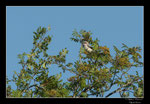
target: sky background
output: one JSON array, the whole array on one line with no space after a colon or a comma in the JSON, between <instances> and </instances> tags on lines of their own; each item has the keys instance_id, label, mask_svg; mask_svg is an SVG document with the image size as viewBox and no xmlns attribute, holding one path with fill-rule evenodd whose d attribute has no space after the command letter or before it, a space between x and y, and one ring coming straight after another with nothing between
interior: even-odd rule
<instances>
[{"instance_id":1,"label":"sky background","mask_svg":"<svg viewBox=\"0 0 150 104\"><path fill-rule=\"evenodd\" d=\"M136 46L140 46L143 50L143 6L124 6L120 7L110 6L73 6L66 7L64 6L40 7L36 6L32 7L26 6L22 7L8 6L6 8L6 75L11 79L14 71L20 72L21 65L18 64L19 60L17 57L18 54L22 54L24 52L29 53L33 46L32 41L33 43L33 33L39 26L46 27L51 26L51 31L47 33L53 36L52 41L49 46L48 55L58 55L59 51L65 48L69 50L67 57L67 62L73 62L78 60L78 55L80 44L74 42L69 39L72 37L72 33L75 28L78 32L82 29L93 32L92 36L95 40L97 37L100 41L99 44L103 46L110 48L111 55L115 54L113 50L113 45L117 46L120 50L123 43L130 47ZM52 65L50 69L51 75L54 75L62 71L62 69L58 68L57 65ZM62 76L63 81L67 81L67 78L73 75L66 71ZM140 68L136 69L130 71L133 75L135 72L137 69L142 76L143 72ZM120 97L119 94L115 94L110 97ZM16 88L11 82L12 88ZM112 91L117 88L113 86ZM141 53L143 57L143 52L141 52Z\"/></svg>"}]
</instances>

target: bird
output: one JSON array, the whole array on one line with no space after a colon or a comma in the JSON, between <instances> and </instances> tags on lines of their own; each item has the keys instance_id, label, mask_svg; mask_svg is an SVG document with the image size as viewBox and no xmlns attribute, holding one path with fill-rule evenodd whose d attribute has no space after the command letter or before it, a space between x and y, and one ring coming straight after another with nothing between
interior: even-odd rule
<instances>
[{"instance_id":1,"label":"bird","mask_svg":"<svg viewBox=\"0 0 150 104\"><path fill-rule=\"evenodd\" d=\"M92 52L94 50L92 48L87 41L82 41L82 45L85 50L89 52Z\"/></svg>"}]
</instances>

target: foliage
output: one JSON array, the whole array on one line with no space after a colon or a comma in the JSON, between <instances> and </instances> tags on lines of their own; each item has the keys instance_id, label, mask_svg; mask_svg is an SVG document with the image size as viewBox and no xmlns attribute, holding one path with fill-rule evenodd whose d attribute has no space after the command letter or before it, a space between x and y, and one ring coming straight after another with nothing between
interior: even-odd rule
<instances>
[{"instance_id":1,"label":"foliage","mask_svg":"<svg viewBox=\"0 0 150 104\"><path fill-rule=\"evenodd\" d=\"M66 63L66 54L68 54L67 48L61 50L58 54L53 56L47 54L48 46L53 38L45 33L51 28L48 26L48 30L45 28L39 27L35 33L34 31L33 40L33 48L30 53L19 54L18 57L20 59L19 63L22 67L19 73L14 72L12 80L7 79L7 97L88 97L92 95L99 97L108 97L115 93L119 93L121 97L129 97L132 92L135 97L143 97L143 76L138 75L140 74L136 70L136 75L132 75L128 73L130 70L134 71L131 67L142 67L143 63L139 59L143 57L140 54L141 48L139 46L130 48L126 45L122 43L122 50L119 50L115 45L114 48L115 52L116 52L115 56L112 56L107 46L100 46L98 38L92 39L92 35L91 31L87 32L84 30L82 30L78 33L75 29L70 39L75 42L80 43L83 41L88 41L93 48L93 52L87 52L81 45L79 53L79 59L73 63ZM50 66L53 64L55 64L62 69L64 73L68 71L75 74L69 78L68 77L68 82L64 82L61 79L62 73L56 74L58 75L49 76ZM118 86L118 89L111 92L107 95L104 93L108 91L114 86ZM9 83L11 81L16 84L17 88L16 90L12 89Z\"/></svg>"}]
</instances>

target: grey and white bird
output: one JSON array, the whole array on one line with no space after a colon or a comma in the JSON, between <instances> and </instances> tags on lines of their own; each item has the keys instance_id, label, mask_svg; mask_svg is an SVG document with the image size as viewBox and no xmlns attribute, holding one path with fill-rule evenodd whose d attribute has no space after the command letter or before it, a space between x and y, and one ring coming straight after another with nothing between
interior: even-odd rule
<instances>
[{"instance_id":1,"label":"grey and white bird","mask_svg":"<svg viewBox=\"0 0 150 104\"><path fill-rule=\"evenodd\" d=\"M83 47L86 51L91 52L94 50L92 48L87 41L83 41L82 44Z\"/></svg>"}]
</instances>

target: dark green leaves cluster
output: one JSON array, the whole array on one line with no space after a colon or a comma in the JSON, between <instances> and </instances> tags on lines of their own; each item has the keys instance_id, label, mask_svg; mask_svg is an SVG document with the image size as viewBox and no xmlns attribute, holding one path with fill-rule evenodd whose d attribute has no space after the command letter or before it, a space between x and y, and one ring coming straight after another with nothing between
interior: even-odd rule
<instances>
[{"instance_id":1,"label":"dark green leaves cluster","mask_svg":"<svg viewBox=\"0 0 150 104\"><path fill-rule=\"evenodd\" d=\"M132 92L135 97L143 97L143 76L140 76L138 72L133 70L132 67L142 67L143 63L139 60L143 57L140 55L141 49L140 47L129 47L123 43L122 50L121 50L114 46L114 51L117 53L113 55L110 52L108 47L99 45L99 39L92 39L92 33L89 31L82 30L78 33L75 29L70 39L75 42L81 43L86 40L92 47L93 51L89 52L84 49L82 44L79 51L79 59L72 63L73 62L66 63L66 56L68 52L67 48L63 49L56 55L50 55L47 53L48 47L53 37L46 34L50 28L50 26L48 30L44 27L39 27L35 33L34 31L33 42L33 47L30 53L19 54L18 57L20 60L19 62L22 66L20 72L14 72L12 80L7 79L7 97L87 97L91 96L102 97L108 97L115 93L119 93L121 97L129 97ZM63 82L62 73L50 76L51 70L51 65L55 64L62 69L65 74L66 71L75 74L69 78L68 77L68 82ZM11 89L11 86L9 84L11 81L15 83L17 87L16 89ZM118 86L118 89L113 91L112 86ZM105 92L112 90L107 96ZM128 73L131 69L135 74Z\"/></svg>"},{"instance_id":2,"label":"dark green leaves cluster","mask_svg":"<svg viewBox=\"0 0 150 104\"><path fill-rule=\"evenodd\" d=\"M131 67L141 67L144 65L143 64L140 60L142 57L139 52L141 51L141 48L137 46L138 47L133 47L131 48L124 44L122 44L123 46L122 45L123 50L119 50L115 45L114 47L115 53L116 51L115 57L111 57L115 55L111 55L108 47L99 45L99 39L93 40L91 36L92 33L81 30L79 33L76 31L73 32L71 40L81 43L83 41L88 41L93 48L93 51L90 53L88 52L81 46L79 55L80 59L75 62L74 67L76 70L77 76L74 76L77 81L78 81L76 78L80 79L82 77L86 80L86 84L88 84L89 88L85 87L83 91L88 91L89 89L91 94L88 95L94 95L98 96L103 97L106 91L109 91L112 87L113 86L117 84L120 89L113 92L119 92L122 98L123 97L128 97L133 90L133 93L140 90L136 89L133 89L130 83L128 86L128 82L132 82L132 86L137 86L137 82L140 80L143 81L143 76L133 75L131 75L127 72L133 68ZM142 97L142 95L133 94L137 97ZM74 87L77 87L81 84L75 85L74 83ZM125 84L127 84L124 88L121 86ZM70 80L68 81L72 81L72 76ZM142 90L142 87L138 88ZM77 97L79 95L75 93ZM78 92L81 90L77 90ZM73 80L74 81L70 83L72 83L75 81ZM137 80L137 81L134 80L138 79Z\"/></svg>"},{"instance_id":3,"label":"dark green leaves cluster","mask_svg":"<svg viewBox=\"0 0 150 104\"><path fill-rule=\"evenodd\" d=\"M17 89L12 91L10 86L7 87L7 91L8 97L53 97L51 96L55 97L68 96L69 92L63 86L65 85L62 85L62 80L60 80L61 76L61 74L59 74L55 76L49 76L49 69L52 63L53 64L58 64L59 66L64 64L66 60L65 59L66 55L68 52L68 50L66 48L59 52L59 54L57 55L52 56L47 54L48 46L50 44L52 36L46 35L46 33L48 30L44 27L39 27L36 32L32 32L34 33L33 38L33 48L30 53L27 53L19 54L18 57L20 59L19 64L23 65L22 66L22 68L19 73L15 72L14 73L12 81L16 83Z\"/></svg>"}]
</instances>

